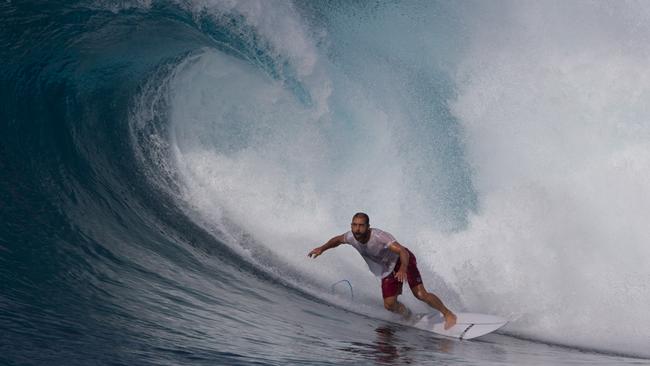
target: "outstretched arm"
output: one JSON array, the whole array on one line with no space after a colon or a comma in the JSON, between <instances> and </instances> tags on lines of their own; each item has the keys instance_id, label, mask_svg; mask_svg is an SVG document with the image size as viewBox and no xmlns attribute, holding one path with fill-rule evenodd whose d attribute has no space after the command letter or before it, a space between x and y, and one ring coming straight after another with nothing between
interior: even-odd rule
<instances>
[{"instance_id":1,"label":"outstretched arm","mask_svg":"<svg viewBox=\"0 0 650 366\"><path fill-rule=\"evenodd\" d=\"M345 242L343 233L342 235L339 235L332 238L327 242L321 246L313 249L313 250L309 252L308 256L312 258L315 258L322 254L325 251L329 249L334 248Z\"/></svg>"}]
</instances>

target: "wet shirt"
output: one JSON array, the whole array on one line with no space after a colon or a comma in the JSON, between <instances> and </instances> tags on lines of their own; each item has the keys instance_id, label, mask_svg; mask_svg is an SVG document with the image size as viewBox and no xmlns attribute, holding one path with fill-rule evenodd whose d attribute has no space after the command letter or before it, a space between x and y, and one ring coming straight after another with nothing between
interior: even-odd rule
<instances>
[{"instance_id":1,"label":"wet shirt","mask_svg":"<svg viewBox=\"0 0 650 366\"><path fill-rule=\"evenodd\" d=\"M399 254L393 252L388 248L391 243L396 242L395 238L389 233L376 228L371 228L370 238L368 242L364 244L355 239L351 230L344 234L344 241L354 247L361 255L366 262L371 272L377 276L382 278L388 275L392 272L399 257Z\"/></svg>"}]
</instances>

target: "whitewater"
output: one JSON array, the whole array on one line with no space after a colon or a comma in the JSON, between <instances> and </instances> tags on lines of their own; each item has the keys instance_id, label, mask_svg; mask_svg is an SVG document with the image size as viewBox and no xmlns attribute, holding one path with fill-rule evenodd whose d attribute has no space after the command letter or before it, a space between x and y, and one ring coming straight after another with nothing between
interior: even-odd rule
<instances>
[{"instance_id":1,"label":"whitewater","mask_svg":"<svg viewBox=\"0 0 650 366\"><path fill-rule=\"evenodd\" d=\"M0 101L0 364L14 365L341 364L649 364L650 238L646 223L650 213L650 89L650 6L642 2L436 2L430 1L342 2L226 0L4 2L0 6ZM380 285L352 246L341 246L312 261L307 252L349 229L351 216L360 210L369 213L372 226L388 231L416 255L425 286L454 310L494 314L511 320L501 331L475 341L459 343L408 327L383 309ZM400 300L417 312L428 311L406 288Z\"/></svg>"}]
</instances>

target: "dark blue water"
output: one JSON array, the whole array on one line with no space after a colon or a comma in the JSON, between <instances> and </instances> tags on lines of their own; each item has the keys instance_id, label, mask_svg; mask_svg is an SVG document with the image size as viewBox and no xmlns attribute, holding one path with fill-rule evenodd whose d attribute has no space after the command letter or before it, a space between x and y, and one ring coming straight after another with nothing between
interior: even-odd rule
<instances>
[{"instance_id":1,"label":"dark blue water","mask_svg":"<svg viewBox=\"0 0 650 366\"><path fill-rule=\"evenodd\" d=\"M4 1L0 6L0 365L92 365L479 364L647 364L628 349L616 349L607 342L574 348L560 337L539 342L524 322L474 342L457 342L401 325L384 314L375 282L352 252L330 253L324 262L306 262L307 250L346 229L348 217L363 201L372 212L399 211L399 202L421 192L418 209L429 215L385 215L383 222L405 237L415 225L450 234L464 230L480 204L460 127L448 102L458 94L449 68L463 56L463 16L468 4L294 3L249 2L208 4L200 2ZM412 16L423 6L432 18L414 16L413 23L434 20L432 34L447 33L424 43L446 54L427 69L429 57L401 45L400 35L375 39L389 46L376 47L366 33L401 7ZM472 304L453 290L460 284L431 270L427 247L418 247L431 287L460 310ZM346 193L346 188L367 164L372 167L372 178L387 183ZM330 294L330 283L349 277L356 291L352 302L346 292ZM402 174L419 177L413 181L394 181L382 172L397 166ZM385 116L405 115L403 123L386 123L374 112L383 104ZM409 23L404 17L395 16L396 28ZM495 305L474 310L495 313Z\"/></svg>"}]
</instances>

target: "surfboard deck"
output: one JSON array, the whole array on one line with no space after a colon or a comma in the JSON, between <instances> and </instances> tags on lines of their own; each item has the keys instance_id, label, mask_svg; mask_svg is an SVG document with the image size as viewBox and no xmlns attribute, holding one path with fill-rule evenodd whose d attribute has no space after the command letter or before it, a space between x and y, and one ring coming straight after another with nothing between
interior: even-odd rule
<instances>
[{"instance_id":1,"label":"surfboard deck","mask_svg":"<svg viewBox=\"0 0 650 366\"><path fill-rule=\"evenodd\" d=\"M441 335L462 340L467 340L476 338L493 332L507 324L508 320L497 316L475 313L456 313L457 317L457 323L449 329L444 330L444 319L439 312L422 315L412 326L416 328L432 332Z\"/></svg>"}]
</instances>

